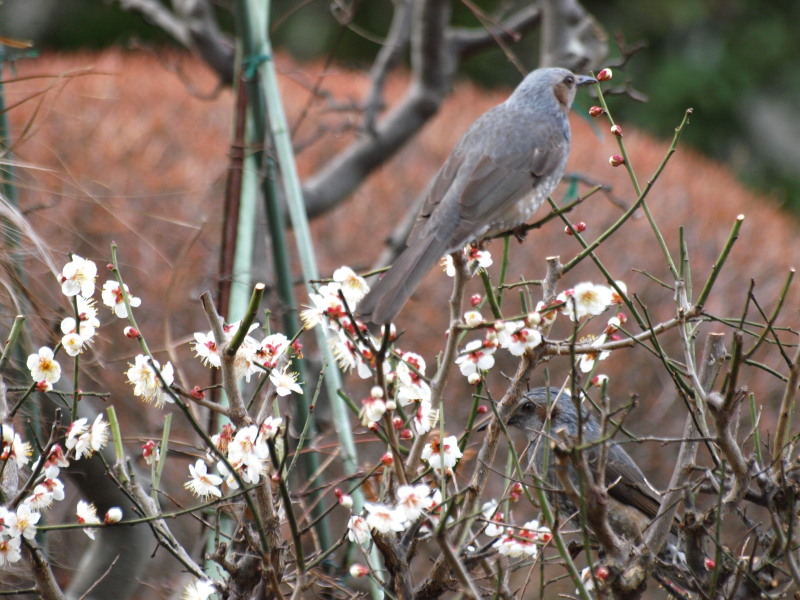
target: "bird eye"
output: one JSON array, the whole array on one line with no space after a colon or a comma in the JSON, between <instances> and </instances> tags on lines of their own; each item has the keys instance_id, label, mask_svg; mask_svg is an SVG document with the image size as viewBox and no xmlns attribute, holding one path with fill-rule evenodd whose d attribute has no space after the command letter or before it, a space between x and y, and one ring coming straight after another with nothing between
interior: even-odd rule
<instances>
[{"instance_id":1,"label":"bird eye","mask_svg":"<svg viewBox=\"0 0 800 600\"><path fill-rule=\"evenodd\" d=\"M534 407L534 403L531 401L527 401L522 405L521 409L526 412L530 412Z\"/></svg>"},{"instance_id":2,"label":"bird eye","mask_svg":"<svg viewBox=\"0 0 800 600\"><path fill-rule=\"evenodd\" d=\"M573 75L568 75L564 78L563 82L568 85L573 85L575 81L575 79Z\"/></svg>"}]
</instances>

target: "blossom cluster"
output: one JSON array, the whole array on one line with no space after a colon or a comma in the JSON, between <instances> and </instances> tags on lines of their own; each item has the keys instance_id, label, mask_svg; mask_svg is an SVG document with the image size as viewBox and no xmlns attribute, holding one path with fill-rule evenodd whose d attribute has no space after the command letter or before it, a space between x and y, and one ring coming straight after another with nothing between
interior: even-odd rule
<instances>
[{"instance_id":1,"label":"blossom cluster","mask_svg":"<svg viewBox=\"0 0 800 600\"><path fill-rule=\"evenodd\" d=\"M543 328L551 326L560 311L573 321L602 314L609 308L622 302L621 297L610 287L589 282L583 282L557 296L555 301L547 305L541 302L521 320L497 320L488 324L477 309L464 314L464 323L471 328L483 328L484 338L469 341L455 361L462 373L473 386L481 381L484 373L495 365L495 354L498 349L503 349L515 356L520 356L525 352L538 346L543 342ZM592 339L592 344L600 348L622 323L619 315L611 318L604 333ZM590 372L596 361L606 358L608 352L583 353L579 367L584 372ZM624 293L626 288L622 282L615 282ZM478 296L476 304L480 301Z\"/></svg>"},{"instance_id":2,"label":"blossom cluster","mask_svg":"<svg viewBox=\"0 0 800 600\"><path fill-rule=\"evenodd\" d=\"M211 437L216 449L228 460L216 460L216 467L220 475L209 473L208 464L214 462L217 455L209 451L205 459L201 458L189 466L190 478L183 486L195 495L204 500L213 496L218 498L222 496L221 486L223 482L231 489L239 489L237 477L246 484L256 484L268 474L270 452L268 442L278 436L283 420L279 418L268 417L260 426L254 425L244 426L237 431L231 424L225 425L220 433Z\"/></svg>"},{"instance_id":3,"label":"blossom cluster","mask_svg":"<svg viewBox=\"0 0 800 600\"><path fill-rule=\"evenodd\" d=\"M382 503L364 503L365 515L352 514L349 520L347 536L350 541L366 546L370 540L371 532L387 535L404 531L424 515L429 522L428 527L437 525L442 501L440 489L431 490L427 484L399 485L396 491L396 501L393 505Z\"/></svg>"},{"instance_id":4,"label":"blossom cluster","mask_svg":"<svg viewBox=\"0 0 800 600\"><path fill-rule=\"evenodd\" d=\"M50 508L52 504L65 498L64 485L59 476L61 469L69 466L71 461L89 457L106 445L109 435L109 426L100 413L90 426L85 418L74 421L67 430L64 445L54 444L47 454L41 456L33 467L34 472L39 473L36 480L27 484L30 491L16 506L0 506L0 567L7 563L15 563L21 559L22 539L33 540L36 534L36 527L41 518L42 512ZM30 444L23 441L10 424L3 424L2 429L2 445L0 449L0 468L5 468L12 463L18 470L28 466L32 452ZM98 525L103 522L98 518L94 505L80 499L76 508L76 522L88 525ZM121 509L114 507L107 512L104 523L118 522L122 517ZM94 528L88 527L83 530L94 540Z\"/></svg>"},{"instance_id":5,"label":"blossom cluster","mask_svg":"<svg viewBox=\"0 0 800 600\"><path fill-rule=\"evenodd\" d=\"M234 358L234 373L237 378L249 382L253 375L259 376L267 371L278 395L287 396L293 392L302 394L302 389L297 382L297 374L289 370L289 360L292 354L301 356L301 346L297 343L293 343L282 333L269 334L259 341L250 334L259 327L259 323L252 323ZM234 337L240 326L240 322L223 325L224 340L222 345L218 344L213 332L196 332L194 336L193 349L204 365L219 369L222 363L221 350Z\"/></svg>"}]
</instances>

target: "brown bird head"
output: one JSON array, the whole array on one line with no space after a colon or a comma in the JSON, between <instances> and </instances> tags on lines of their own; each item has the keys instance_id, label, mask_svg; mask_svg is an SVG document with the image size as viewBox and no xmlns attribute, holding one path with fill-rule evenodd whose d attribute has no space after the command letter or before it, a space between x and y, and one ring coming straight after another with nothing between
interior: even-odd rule
<instances>
[{"instance_id":1,"label":"brown bird head","mask_svg":"<svg viewBox=\"0 0 800 600\"><path fill-rule=\"evenodd\" d=\"M542 68L531 72L516 89L510 100L518 96L520 100L537 105L544 103L552 103L554 98L559 107L567 114L575 98L578 87L597 82L595 78L583 75L577 75L566 69L560 68Z\"/></svg>"}]
</instances>

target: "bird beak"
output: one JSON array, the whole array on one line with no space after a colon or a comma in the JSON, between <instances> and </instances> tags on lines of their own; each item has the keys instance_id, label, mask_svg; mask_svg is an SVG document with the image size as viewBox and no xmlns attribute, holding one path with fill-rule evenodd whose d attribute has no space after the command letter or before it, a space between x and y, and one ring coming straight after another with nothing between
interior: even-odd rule
<instances>
[{"instance_id":1,"label":"bird beak","mask_svg":"<svg viewBox=\"0 0 800 600\"><path fill-rule=\"evenodd\" d=\"M577 86L581 86L595 83L599 82L595 78L590 76L584 75L576 75Z\"/></svg>"}]
</instances>

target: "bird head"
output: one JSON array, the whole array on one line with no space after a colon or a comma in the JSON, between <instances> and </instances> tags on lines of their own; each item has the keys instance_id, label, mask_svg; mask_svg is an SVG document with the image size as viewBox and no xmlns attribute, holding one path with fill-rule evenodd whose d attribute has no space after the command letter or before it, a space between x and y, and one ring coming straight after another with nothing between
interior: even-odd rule
<instances>
[{"instance_id":1,"label":"bird head","mask_svg":"<svg viewBox=\"0 0 800 600\"><path fill-rule=\"evenodd\" d=\"M567 69L559 68L540 68L527 75L512 96L522 97L527 102L545 102L555 100L564 112L568 112L574 100L578 87L584 85L598 82L595 78L583 75L576 75Z\"/></svg>"},{"instance_id":2,"label":"bird head","mask_svg":"<svg viewBox=\"0 0 800 600\"><path fill-rule=\"evenodd\" d=\"M548 419L557 426L566 426L568 430L572 429L571 425L576 422L574 405L571 400L568 392L554 388L539 387L528 391L503 419L509 427L514 427L526 433L527 437L532 438L544 429L544 424Z\"/></svg>"}]
</instances>

